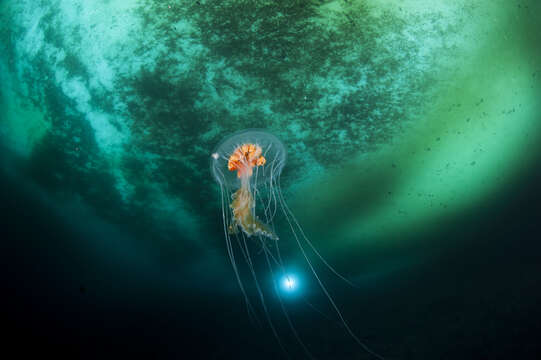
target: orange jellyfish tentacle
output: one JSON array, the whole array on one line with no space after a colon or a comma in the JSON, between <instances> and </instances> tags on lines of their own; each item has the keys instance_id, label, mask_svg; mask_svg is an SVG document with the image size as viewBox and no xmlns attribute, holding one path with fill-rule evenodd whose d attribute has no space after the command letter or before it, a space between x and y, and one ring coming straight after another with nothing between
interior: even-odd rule
<instances>
[{"instance_id":1,"label":"orange jellyfish tentacle","mask_svg":"<svg viewBox=\"0 0 541 360\"><path fill-rule=\"evenodd\" d=\"M233 213L233 222L229 228L229 233L236 233L238 226L249 236L260 234L273 239L278 239L269 227L258 219L255 214L255 202L250 187L250 178L253 174L253 168L259 166L264 166L266 162L265 157L261 155L262 151L261 146L254 144L242 144L235 149L228 159L228 171L237 171L237 176L241 181L241 186L232 196L232 201L230 205Z\"/></svg>"}]
</instances>

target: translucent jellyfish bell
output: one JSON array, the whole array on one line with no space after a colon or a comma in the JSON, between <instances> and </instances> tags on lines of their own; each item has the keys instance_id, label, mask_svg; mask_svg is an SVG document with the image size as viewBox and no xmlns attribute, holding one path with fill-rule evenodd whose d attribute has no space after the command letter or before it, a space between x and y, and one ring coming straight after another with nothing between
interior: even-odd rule
<instances>
[{"instance_id":1,"label":"translucent jellyfish bell","mask_svg":"<svg viewBox=\"0 0 541 360\"><path fill-rule=\"evenodd\" d=\"M212 153L211 160L211 168L213 176L220 185L225 186L231 190L240 187L240 179L235 172L228 171L228 161L232 154L243 144L254 144L262 149L262 155L266 160L265 166L255 168L256 176L250 181L262 184L269 183L272 181L277 181L284 166L286 161L286 149L282 142L274 135L262 129L247 129L235 133L227 137L220 142Z\"/></svg>"}]
</instances>

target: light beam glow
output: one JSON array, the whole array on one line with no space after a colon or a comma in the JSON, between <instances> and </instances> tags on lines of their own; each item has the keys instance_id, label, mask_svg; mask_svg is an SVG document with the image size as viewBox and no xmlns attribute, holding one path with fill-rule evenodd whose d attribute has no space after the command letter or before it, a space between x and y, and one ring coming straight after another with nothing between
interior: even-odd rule
<instances>
[{"instance_id":1,"label":"light beam glow","mask_svg":"<svg viewBox=\"0 0 541 360\"><path fill-rule=\"evenodd\" d=\"M281 282L283 290L287 291L288 292L292 292L296 291L298 287L298 283L297 279L294 275L290 274L285 274Z\"/></svg>"}]
</instances>

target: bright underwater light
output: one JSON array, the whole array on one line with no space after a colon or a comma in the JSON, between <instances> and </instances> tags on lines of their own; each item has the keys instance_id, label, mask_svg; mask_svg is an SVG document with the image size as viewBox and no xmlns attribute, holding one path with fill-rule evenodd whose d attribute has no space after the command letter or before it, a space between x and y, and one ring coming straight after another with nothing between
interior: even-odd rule
<instances>
[{"instance_id":1,"label":"bright underwater light","mask_svg":"<svg viewBox=\"0 0 541 360\"><path fill-rule=\"evenodd\" d=\"M298 288L298 282L297 277L292 274L286 274L288 275L284 275L281 281L282 289L285 291L289 292L293 292L297 290Z\"/></svg>"}]
</instances>

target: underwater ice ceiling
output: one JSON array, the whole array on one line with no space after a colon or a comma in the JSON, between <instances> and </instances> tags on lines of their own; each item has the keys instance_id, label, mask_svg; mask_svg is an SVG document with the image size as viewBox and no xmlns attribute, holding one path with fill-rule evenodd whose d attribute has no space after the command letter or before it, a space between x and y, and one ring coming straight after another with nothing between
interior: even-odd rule
<instances>
[{"instance_id":1,"label":"underwater ice ceiling","mask_svg":"<svg viewBox=\"0 0 541 360\"><path fill-rule=\"evenodd\" d=\"M26 173L48 191L81 199L95 208L100 215L112 220L140 219L141 226L162 227L161 237L181 236L206 242L197 235L221 231L218 209L219 196L209 170L209 153L223 137L243 128L265 128L281 139L289 150L282 180L287 195L309 228L330 232L324 220L327 214L342 211L345 215L333 225L332 233L347 242L365 241L447 215L479 200L507 182L518 169L517 156L527 162L536 137L541 72L539 49L530 49L535 39L521 37L532 10L504 1L390 1L237 1L78 1L56 0L36 4L33 0L1 3L2 60L1 69L3 118L0 136L3 143L22 157Z\"/></svg>"}]
</instances>

